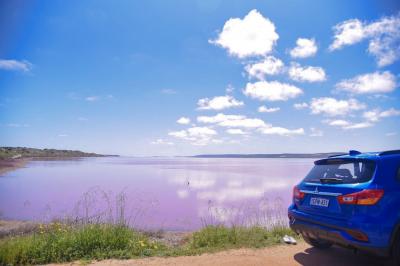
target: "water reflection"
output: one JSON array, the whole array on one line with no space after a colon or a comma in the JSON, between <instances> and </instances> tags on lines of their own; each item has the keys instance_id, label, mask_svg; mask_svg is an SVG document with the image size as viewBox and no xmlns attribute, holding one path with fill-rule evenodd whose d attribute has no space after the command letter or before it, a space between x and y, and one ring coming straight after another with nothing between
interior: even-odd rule
<instances>
[{"instance_id":1,"label":"water reflection","mask_svg":"<svg viewBox=\"0 0 400 266\"><path fill-rule=\"evenodd\" d=\"M47 220L65 217L77 219L99 217L103 219L117 219L122 216L126 217L132 225L146 229L161 228L168 230L193 230L205 224L225 223L230 224L269 224L277 217L286 217L286 208L291 200L291 189L308 171L312 164L311 159L222 159L178 158L89 158L76 161L34 161L25 168L10 173L0 178L0 211L5 218L12 219Z\"/></svg>"}]
</instances>

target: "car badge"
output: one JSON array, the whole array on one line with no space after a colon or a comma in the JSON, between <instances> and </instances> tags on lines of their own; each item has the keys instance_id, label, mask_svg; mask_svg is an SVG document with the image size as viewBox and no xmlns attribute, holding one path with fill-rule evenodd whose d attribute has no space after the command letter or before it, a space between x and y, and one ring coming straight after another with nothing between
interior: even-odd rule
<instances>
[{"instance_id":1,"label":"car badge","mask_svg":"<svg viewBox=\"0 0 400 266\"><path fill-rule=\"evenodd\" d=\"M317 186L315 189L315 193L318 194L319 193L318 188Z\"/></svg>"}]
</instances>

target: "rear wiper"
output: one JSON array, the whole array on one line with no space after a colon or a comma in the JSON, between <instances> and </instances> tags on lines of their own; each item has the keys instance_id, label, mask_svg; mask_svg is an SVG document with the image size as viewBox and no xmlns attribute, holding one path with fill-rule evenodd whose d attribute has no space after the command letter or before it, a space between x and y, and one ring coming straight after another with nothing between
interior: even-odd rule
<instances>
[{"instance_id":1,"label":"rear wiper","mask_svg":"<svg viewBox=\"0 0 400 266\"><path fill-rule=\"evenodd\" d=\"M337 178L321 178L319 179L321 183L343 183L343 179Z\"/></svg>"}]
</instances>

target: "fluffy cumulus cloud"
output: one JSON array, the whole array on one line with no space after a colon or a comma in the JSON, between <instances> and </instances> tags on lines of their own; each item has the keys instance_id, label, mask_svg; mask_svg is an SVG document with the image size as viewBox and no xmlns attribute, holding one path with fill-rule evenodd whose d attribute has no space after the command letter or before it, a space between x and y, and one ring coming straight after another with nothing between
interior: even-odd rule
<instances>
[{"instance_id":1,"label":"fluffy cumulus cloud","mask_svg":"<svg viewBox=\"0 0 400 266\"><path fill-rule=\"evenodd\" d=\"M263 113L270 113L279 111L281 109L278 107L273 107L269 108L264 105L262 107L261 105L258 109L258 112Z\"/></svg>"},{"instance_id":2,"label":"fluffy cumulus cloud","mask_svg":"<svg viewBox=\"0 0 400 266\"><path fill-rule=\"evenodd\" d=\"M280 127L266 127L260 129L260 132L267 135L276 135L285 136L300 135L304 135L304 129L302 128L295 129L291 130L286 128Z\"/></svg>"},{"instance_id":3,"label":"fluffy cumulus cloud","mask_svg":"<svg viewBox=\"0 0 400 266\"><path fill-rule=\"evenodd\" d=\"M268 125L262 120L257 118L247 118L246 116L240 115L227 115L220 113L214 116L199 116L197 119L198 122L203 123L216 124L222 127L243 128L255 128L264 127Z\"/></svg>"},{"instance_id":4,"label":"fluffy cumulus cloud","mask_svg":"<svg viewBox=\"0 0 400 266\"><path fill-rule=\"evenodd\" d=\"M264 80L267 74L268 75L273 75L278 74L282 72L284 67L284 63L279 59L272 56L267 56L266 58L259 62L251 64L249 64L245 66L245 70L248 74L249 78L255 78L260 80Z\"/></svg>"},{"instance_id":5,"label":"fluffy cumulus cloud","mask_svg":"<svg viewBox=\"0 0 400 266\"><path fill-rule=\"evenodd\" d=\"M227 128L226 133L233 135L246 135L247 133L241 129L231 128L233 129L228 129Z\"/></svg>"},{"instance_id":6,"label":"fluffy cumulus cloud","mask_svg":"<svg viewBox=\"0 0 400 266\"><path fill-rule=\"evenodd\" d=\"M395 108L390 108L390 109L382 111L378 110L380 109L375 109L370 111L364 112L363 117L368 121L372 122L376 122L383 118L395 116L400 116L400 110L394 109Z\"/></svg>"},{"instance_id":7,"label":"fluffy cumulus cloud","mask_svg":"<svg viewBox=\"0 0 400 266\"><path fill-rule=\"evenodd\" d=\"M249 97L260 100L277 101L286 101L292 98L296 98L304 92L299 88L292 85L275 81L267 82L269 81L260 81L253 83L247 83L246 87L244 91L244 94Z\"/></svg>"},{"instance_id":8,"label":"fluffy cumulus cloud","mask_svg":"<svg viewBox=\"0 0 400 266\"><path fill-rule=\"evenodd\" d=\"M341 116L349 114L350 112L365 109L365 104L361 103L355 99L343 100L338 100L334 98L326 97L320 98L312 98L309 108L310 107L312 114L324 114L328 116Z\"/></svg>"},{"instance_id":9,"label":"fluffy cumulus cloud","mask_svg":"<svg viewBox=\"0 0 400 266\"><path fill-rule=\"evenodd\" d=\"M343 80L336 84L336 90L346 91L354 94L358 94L385 93L391 92L397 88L396 77L388 71L381 72L377 71L378 72L364 74L356 76L350 79Z\"/></svg>"},{"instance_id":10,"label":"fluffy cumulus cloud","mask_svg":"<svg viewBox=\"0 0 400 266\"><path fill-rule=\"evenodd\" d=\"M317 52L318 49L316 43L314 39L300 38L298 38L296 42L296 47L293 48L290 52L291 57L296 58L304 58L314 56Z\"/></svg>"},{"instance_id":11,"label":"fluffy cumulus cloud","mask_svg":"<svg viewBox=\"0 0 400 266\"><path fill-rule=\"evenodd\" d=\"M304 128L294 129L293 130L281 127L276 127L264 122L263 120L256 118L249 118L245 116L239 115L226 115L221 113L214 116L200 116L197 118L198 122L214 124L221 127L228 127L227 133L234 135L240 135L249 134L249 131L250 130L254 130L263 134L270 135L288 136L299 135L304 135ZM248 130L248 132L242 131L243 128Z\"/></svg>"},{"instance_id":12,"label":"fluffy cumulus cloud","mask_svg":"<svg viewBox=\"0 0 400 266\"><path fill-rule=\"evenodd\" d=\"M272 51L279 37L276 31L275 26L268 18L266 18L255 9L249 12L243 19L239 18L231 18L227 21L225 23L222 30L215 40L210 40L209 42L222 47L228 50L229 54L241 58L252 56L261 56L266 55Z\"/></svg>"},{"instance_id":13,"label":"fluffy cumulus cloud","mask_svg":"<svg viewBox=\"0 0 400 266\"><path fill-rule=\"evenodd\" d=\"M169 135L174 137L180 139L188 141L192 144L195 145L202 146L206 145L210 143L216 143L214 138L213 140L213 137L218 134L217 133L214 129L207 127L192 127L185 130L175 131L169 132Z\"/></svg>"},{"instance_id":14,"label":"fluffy cumulus cloud","mask_svg":"<svg viewBox=\"0 0 400 266\"><path fill-rule=\"evenodd\" d=\"M355 123L347 120L338 119L334 120L324 120L325 123L331 126L337 127L341 128L345 130L358 129L368 128L374 126L380 119L388 117L396 116L400 116L400 110L394 109L395 108L392 108L382 111L378 109L374 109L369 111L364 112L362 116L365 120L360 122Z\"/></svg>"},{"instance_id":15,"label":"fluffy cumulus cloud","mask_svg":"<svg viewBox=\"0 0 400 266\"><path fill-rule=\"evenodd\" d=\"M320 67L307 66L303 67L297 63L292 63L288 73L290 78L293 80L301 82L318 82L325 81L326 79L326 75L324 69Z\"/></svg>"},{"instance_id":16,"label":"fluffy cumulus cloud","mask_svg":"<svg viewBox=\"0 0 400 266\"><path fill-rule=\"evenodd\" d=\"M180 118L176 121L178 124L186 125L189 124L191 120L189 118L185 117L182 117Z\"/></svg>"},{"instance_id":17,"label":"fluffy cumulus cloud","mask_svg":"<svg viewBox=\"0 0 400 266\"><path fill-rule=\"evenodd\" d=\"M22 61L14 60L0 59L0 69L4 70L15 71L29 72L32 68L32 64L29 62L25 60Z\"/></svg>"},{"instance_id":18,"label":"fluffy cumulus cloud","mask_svg":"<svg viewBox=\"0 0 400 266\"><path fill-rule=\"evenodd\" d=\"M233 96L227 95L225 96L218 96L211 99L207 98L200 99L197 104L198 104L198 109L201 110L220 110L235 107L239 107L244 105L245 104L241 101L236 100Z\"/></svg>"},{"instance_id":19,"label":"fluffy cumulus cloud","mask_svg":"<svg viewBox=\"0 0 400 266\"><path fill-rule=\"evenodd\" d=\"M382 18L374 22L369 23L354 19L347 20L334 26L334 41L330 46L330 50L335 50L340 49L345 46L351 45L359 42L363 40L368 40L368 52L372 55L376 57L378 66L382 67L391 64L400 58L400 12L396 15Z\"/></svg>"},{"instance_id":20,"label":"fluffy cumulus cloud","mask_svg":"<svg viewBox=\"0 0 400 266\"><path fill-rule=\"evenodd\" d=\"M246 116L240 115L226 115L222 113L220 113L214 116L199 116L197 119L198 122L203 123L219 123L228 120L242 120L246 118Z\"/></svg>"}]
</instances>

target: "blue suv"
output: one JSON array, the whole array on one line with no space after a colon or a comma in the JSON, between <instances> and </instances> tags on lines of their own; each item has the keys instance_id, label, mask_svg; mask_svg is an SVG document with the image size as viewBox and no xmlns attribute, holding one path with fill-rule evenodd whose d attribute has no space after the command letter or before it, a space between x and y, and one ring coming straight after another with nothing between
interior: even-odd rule
<instances>
[{"instance_id":1,"label":"blue suv","mask_svg":"<svg viewBox=\"0 0 400 266\"><path fill-rule=\"evenodd\" d=\"M290 226L296 233L301 234L306 242L315 247L323 249L328 248L335 244L357 250L363 250L382 256L391 256L397 265L400 265L400 150L375 153L361 153L357 151L351 151L347 154L339 155L315 161L314 166L304 180L293 189L293 202L288 210Z\"/></svg>"}]
</instances>

